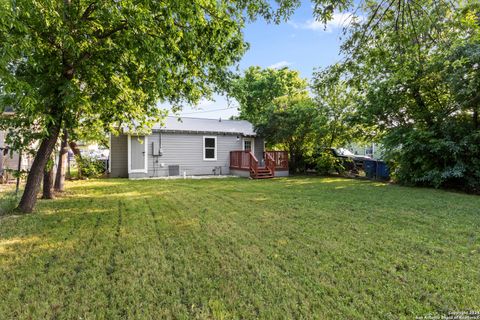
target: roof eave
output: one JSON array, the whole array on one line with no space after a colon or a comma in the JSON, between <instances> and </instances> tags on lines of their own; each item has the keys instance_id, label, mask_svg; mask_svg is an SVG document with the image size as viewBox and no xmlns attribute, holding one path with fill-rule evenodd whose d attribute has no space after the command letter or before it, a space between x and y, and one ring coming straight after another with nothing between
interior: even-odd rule
<instances>
[{"instance_id":1,"label":"roof eave","mask_svg":"<svg viewBox=\"0 0 480 320\"><path fill-rule=\"evenodd\" d=\"M234 135L240 135L248 137L254 137L257 135L254 133L235 132L227 131L218 131L198 130L185 130L165 129L153 129L152 132L156 132L156 133L160 132L165 133L172 133L193 134L213 134Z\"/></svg>"}]
</instances>

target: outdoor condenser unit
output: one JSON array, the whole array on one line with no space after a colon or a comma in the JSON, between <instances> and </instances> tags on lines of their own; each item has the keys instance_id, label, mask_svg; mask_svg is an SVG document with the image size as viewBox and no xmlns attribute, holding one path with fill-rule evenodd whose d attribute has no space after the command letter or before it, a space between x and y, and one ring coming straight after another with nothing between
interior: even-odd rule
<instances>
[{"instance_id":1,"label":"outdoor condenser unit","mask_svg":"<svg viewBox=\"0 0 480 320\"><path fill-rule=\"evenodd\" d=\"M179 176L180 174L180 172L179 165L169 165L168 168L169 176Z\"/></svg>"}]
</instances>

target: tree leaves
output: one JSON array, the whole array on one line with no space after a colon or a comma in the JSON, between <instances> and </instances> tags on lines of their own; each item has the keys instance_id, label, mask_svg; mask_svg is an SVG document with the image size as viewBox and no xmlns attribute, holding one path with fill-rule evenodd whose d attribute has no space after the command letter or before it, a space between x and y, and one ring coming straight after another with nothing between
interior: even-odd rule
<instances>
[{"instance_id":1,"label":"tree leaves","mask_svg":"<svg viewBox=\"0 0 480 320\"><path fill-rule=\"evenodd\" d=\"M471 178L480 176L480 167L477 160L480 154L474 145L479 131L478 111L480 75L475 66L479 64L479 26L475 21L479 11L478 3L470 1L455 5L447 1L401 1L396 5L390 1L367 1L364 6L370 22L354 26L342 47L347 56L341 74L350 86L350 90L356 90L360 93L357 107L358 123L378 126L387 150L386 154L394 168L397 179L404 183L444 187L453 187L475 192L480 190L479 181Z\"/></svg>"}]
</instances>

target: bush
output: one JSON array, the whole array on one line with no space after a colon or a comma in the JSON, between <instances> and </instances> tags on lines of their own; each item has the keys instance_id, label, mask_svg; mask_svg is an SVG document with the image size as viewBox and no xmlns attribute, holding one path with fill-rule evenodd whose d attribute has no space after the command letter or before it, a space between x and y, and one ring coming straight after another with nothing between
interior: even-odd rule
<instances>
[{"instance_id":1,"label":"bush","mask_svg":"<svg viewBox=\"0 0 480 320\"><path fill-rule=\"evenodd\" d=\"M316 161L316 169L317 173L321 175L325 175L330 174L335 172L340 173L340 174L345 172L345 168L341 160L333 155L330 151L325 151L320 154Z\"/></svg>"},{"instance_id":2,"label":"bush","mask_svg":"<svg viewBox=\"0 0 480 320\"><path fill-rule=\"evenodd\" d=\"M77 166L79 167L79 171L81 170L82 177L90 178L92 177L96 177L102 174L106 171L105 164L105 162L92 157L87 156L83 156L82 158L78 157L76 158Z\"/></svg>"},{"instance_id":3,"label":"bush","mask_svg":"<svg viewBox=\"0 0 480 320\"><path fill-rule=\"evenodd\" d=\"M389 141L393 147L388 148L387 157L394 163L393 174L398 182L409 185L430 186L437 188L452 188L474 193L480 193L480 131L472 129L460 122L453 122L434 130L410 130L397 135L393 141Z\"/></svg>"}]
</instances>

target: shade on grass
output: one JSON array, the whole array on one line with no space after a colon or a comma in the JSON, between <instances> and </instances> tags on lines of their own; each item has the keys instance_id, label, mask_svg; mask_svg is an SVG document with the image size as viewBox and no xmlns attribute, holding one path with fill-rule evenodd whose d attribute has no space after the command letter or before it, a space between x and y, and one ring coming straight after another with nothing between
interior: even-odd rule
<instances>
[{"instance_id":1,"label":"shade on grass","mask_svg":"<svg viewBox=\"0 0 480 320\"><path fill-rule=\"evenodd\" d=\"M287 178L263 181L240 179L153 181L98 180L68 183L68 195L54 201L40 201L36 215L0 217L0 314L2 319L18 318L99 319L125 318L140 319L165 318L367 318L411 318L432 312L441 313L462 310L480 310L480 197L434 190L406 188L356 180L308 178Z\"/></svg>"}]
</instances>

